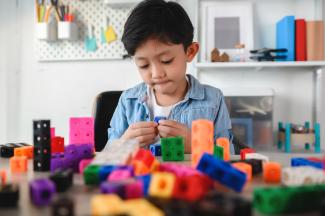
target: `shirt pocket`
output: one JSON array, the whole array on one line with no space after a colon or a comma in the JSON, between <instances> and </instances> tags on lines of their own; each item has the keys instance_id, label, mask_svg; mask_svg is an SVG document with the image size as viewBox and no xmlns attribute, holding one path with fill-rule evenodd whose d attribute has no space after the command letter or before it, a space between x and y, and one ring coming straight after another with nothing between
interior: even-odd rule
<instances>
[{"instance_id":1,"label":"shirt pocket","mask_svg":"<svg viewBox=\"0 0 325 216\"><path fill-rule=\"evenodd\" d=\"M213 122L215 121L217 114L217 109L215 108L207 107L203 107L201 108L194 108L182 111L181 118L180 118L182 123L188 125L189 129L191 127L192 121L199 119L204 119L209 120Z\"/></svg>"}]
</instances>

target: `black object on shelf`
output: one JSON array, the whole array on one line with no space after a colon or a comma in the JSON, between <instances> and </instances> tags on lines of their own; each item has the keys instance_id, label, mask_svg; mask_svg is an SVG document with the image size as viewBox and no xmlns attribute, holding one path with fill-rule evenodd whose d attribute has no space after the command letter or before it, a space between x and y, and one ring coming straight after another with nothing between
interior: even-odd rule
<instances>
[{"instance_id":1,"label":"black object on shelf","mask_svg":"<svg viewBox=\"0 0 325 216\"><path fill-rule=\"evenodd\" d=\"M251 50L250 52L251 54L255 54L249 58L256 61L268 61L283 60L287 58L287 56L283 54L284 55L278 55L278 53L287 53L288 50L286 49L279 49L261 48L263 49Z\"/></svg>"}]
</instances>

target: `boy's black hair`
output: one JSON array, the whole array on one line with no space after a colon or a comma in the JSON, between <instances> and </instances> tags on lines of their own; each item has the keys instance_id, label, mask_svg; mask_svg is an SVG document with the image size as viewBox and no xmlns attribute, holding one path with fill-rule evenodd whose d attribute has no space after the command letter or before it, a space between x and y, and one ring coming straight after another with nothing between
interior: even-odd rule
<instances>
[{"instance_id":1,"label":"boy's black hair","mask_svg":"<svg viewBox=\"0 0 325 216\"><path fill-rule=\"evenodd\" d=\"M185 52L190 44L193 42L193 36L194 28L188 15L181 5L175 2L167 2L163 0L145 0L140 3L133 9L124 26L124 32L122 37L122 41L129 55L134 56L136 50L143 42L152 37L164 43L183 44Z\"/></svg>"}]
</instances>

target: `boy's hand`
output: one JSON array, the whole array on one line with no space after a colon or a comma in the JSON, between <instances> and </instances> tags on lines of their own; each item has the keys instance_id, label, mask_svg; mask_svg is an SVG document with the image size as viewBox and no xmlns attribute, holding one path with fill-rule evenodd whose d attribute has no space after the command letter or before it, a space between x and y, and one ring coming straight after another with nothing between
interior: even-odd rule
<instances>
[{"instance_id":1,"label":"boy's hand","mask_svg":"<svg viewBox=\"0 0 325 216\"><path fill-rule=\"evenodd\" d=\"M182 136L184 139L184 143L185 153L191 153L191 128L190 130L187 126L176 121L170 120L160 120L159 123L158 128L158 132L161 138L169 137Z\"/></svg>"},{"instance_id":2,"label":"boy's hand","mask_svg":"<svg viewBox=\"0 0 325 216\"><path fill-rule=\"evenodd\" d=\"M153 143L154 143L156 137L158 133L157 132L157 128L158 124L155 122L136 122L138 123L131 124L128 128L124 133L121 138L122 139L127 139L125 140L132 139L137 139L140 144L140 146L147 146Z\"/></svg>"}]
</instances>

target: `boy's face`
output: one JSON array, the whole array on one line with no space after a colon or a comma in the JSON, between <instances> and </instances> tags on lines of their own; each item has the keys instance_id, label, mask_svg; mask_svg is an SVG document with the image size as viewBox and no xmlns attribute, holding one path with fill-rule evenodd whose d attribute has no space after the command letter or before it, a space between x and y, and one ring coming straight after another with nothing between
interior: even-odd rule
<instances>
[{"instance_id":1,"label":"boy's face","mask_svg":"<svg viewBox=\"0 0 325 216\"><path fill-rule=\"evenodd\" d=\"M135 56L135 62L137 66L141 76L145 83L149 85L154 89L156 93L166 95L172 95L177 94L179 90L183 91L187 84L185 75L187 62L191 62L198 50L198 45L194 43L190 46L188 51L193 44L197 46L195 52L185 52L182 44L167 44L163 43L156 39L149 39L136 49Z\"/></svg>"}]
</instances>

